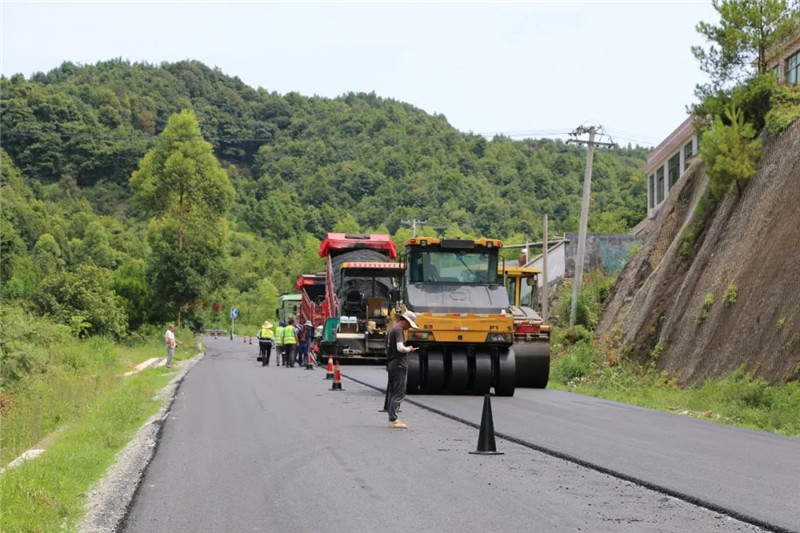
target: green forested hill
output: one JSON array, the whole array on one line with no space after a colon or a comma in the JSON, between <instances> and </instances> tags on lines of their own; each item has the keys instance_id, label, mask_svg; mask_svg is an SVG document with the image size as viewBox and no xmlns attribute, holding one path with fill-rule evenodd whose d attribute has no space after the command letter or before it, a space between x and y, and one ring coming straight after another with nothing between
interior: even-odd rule
<instances>
[{"instance_id":1,"label":"green forested hill","mask_svg":"<svg viewBox=\"0 0 800 533\"><path fill-rule=\"evenodd\" d=\"M87 67L64 63L60 68L25 79L20 75L0 80L3 163L2 267L3 296L87 332L122 334L144 323L168 320L172 314L164 287L155 287L147 272L153 272L152 248L147 239L148 216L133 200L130 178L146 151L156 145L171 116L185 109L194 111L203 138L210 143L236 192L229 214L221 274L201 289L202 296L182 312L197 325L223 325L225 313L215 313L235 303L255 324L264 319L278 291L290 290L299 273L322 268L315 251L323 234L333 230L390 232L399 242L411 233L400 221L415 218L446 229L442 234L496 237L512 242L540 238L542 214L549 214L551 232L577 230L585 150L553 140L514 141L500 136L491 140L454 130L443 115L430 115L411 105L371 94L348 94L334 99L270 93L197 62L151 65L114 60ZM645 180L641 171L648 149L631 147L595 153L590 232L624 232L645 216ZM94 294L111 294L107 302L121 312L104 311L104 322L86 315L87 298ZM80 287L86 277L99 286Z\"/></svg>"}]
</instances>

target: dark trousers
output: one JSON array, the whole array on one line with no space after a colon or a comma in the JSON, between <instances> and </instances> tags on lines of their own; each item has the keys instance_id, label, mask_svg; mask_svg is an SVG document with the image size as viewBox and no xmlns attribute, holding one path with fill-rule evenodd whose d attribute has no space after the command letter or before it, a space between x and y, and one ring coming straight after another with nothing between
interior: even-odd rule
<instances>
[{"instance_id":1,"label":"dark trousers","mask_svg":"<svg viewBox=\"0 0 800 533\"><path fill-rule=\"evenodd\" d=\"M397 415L400 405L405 399L407 381L408 367L392 367L388 369L389 376L388 381L389 398L388 405L388 412L389 420L393 421L397 419Z\"/></svg>"},{"instance_id":2,"label":"dark trousers","mask_svg":"<svg viewBox=\"0 0 800 533\"><path fill-rule=\"evenodd\" d=\"M272 342L261 342L260 340L259 345L262 361L262 366L268 366L271 354Z\"/></svg>"},{"instance_id":3,"label":"dark trousers","mask_svg":"<svg viewBox=\"0 0 800 533\"><path fill-rule=\"evenodd\" d=\"M295 344L285 344L283 347L284 364L288 367L294 367L294 356Z\"/></svg>"},{"instance_id":4,"label":"dark trousers","mask_svg":"<svg viewBox=\"0 0 800 533\"><path fill-rule=\"evenodd\" d=\"M305 366L307 362L306 358L308 350L308 344L305 342L298 342L297 347L296 359L299 366Z\"/></svg>"}]
</instances>

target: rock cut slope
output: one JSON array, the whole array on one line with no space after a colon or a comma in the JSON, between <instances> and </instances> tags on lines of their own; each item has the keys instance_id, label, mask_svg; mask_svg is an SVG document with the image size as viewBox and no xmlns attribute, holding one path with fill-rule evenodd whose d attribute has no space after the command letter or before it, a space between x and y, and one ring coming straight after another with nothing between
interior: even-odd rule
<instances>
[{"instance_id":1,"label":"rock cut slope","mask_svg":"<svg viewBox=\"0 0 800 533\"><path fill-rule=\"evenodd\" d=\"M800 122L796 122L777 138L764 137L764 147L757 174L744 184L740 196L734 189L725 196L708 217L690 252L681 254L681 231L699 220L694 210L709 187L702 160L695 160L674 187L668 199L659 211L639 253L624 268L604 307L598 333L622 342L623 350L642 361L658 353L658 366L685 384L707 377L724 375L744 365L758 376L774 383L798 377L800 370Z\"/></svg>"}]
</instances>

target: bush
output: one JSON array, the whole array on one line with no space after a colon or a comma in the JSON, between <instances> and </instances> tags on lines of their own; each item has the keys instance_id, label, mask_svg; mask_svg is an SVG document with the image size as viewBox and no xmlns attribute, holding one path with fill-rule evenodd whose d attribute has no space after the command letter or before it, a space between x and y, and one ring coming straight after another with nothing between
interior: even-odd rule
<instances>
[{"instance_id":1,"label":"bush","mask_svg":"<svg viewBox=\"0 0 800 533\"><path fill-rule=\"evenodd\" d=\"M696 324L700 324L708 317L709 311L715 300L713 293L708 293L705 297L701 307L701 309L695 321Z\"/></svg>"},{"instance_id":2,"label":"bush","mask_svg":"<svg viewBox=\"0 0 800 533\"><path fill-rule=\"evenodd\" d=\"M700 154L706 166L706 172L710 180L710 193L716 199L722 198L732 186L736 186L737 191L741 192L741 183L756 174L757 164L761 154L761 141L757 139L753 140L756 134L756 130L751 123L746 123L744 115L739 108L731 104L724 109L727 122L722 117L717 116L711 129L702 138L700 144Z\"/></svg>"},{"instance_id":3,"label":"bush","mask_svg":"<svg viewBox=\"0 0 800 533\"><path fill-rule=\"evenodd\" d=\"M771 100L771 108L766 115L766 127L770 134L774 135L778 135L784 131L792 124L800 118L800 86L790 86L780 85L774 90Z\"/></svg>"},{"instance_id":4,"label":"bush","mask_svg":"<svg viewBox=\"0 0 800 533\"><path fill-rule=\"evenodd\" d=\"M772 389L769 383L764 380L756 378L743 366L738 369L723 379L718 382L717 387L720 395L723 400L740 408L757 408L770 407L773 403Z\"/></svg>"},{"instance_id":5,"label":"bush","mask_svg":"<svg viewBox=\"0 0 800 533\"><path fill-rule=\"evenodd\" d=\"M565 384L574 380L590 376L602 361L602 354L599 348L590 342L582 341L575 345L574 349L567 354L556 359L553 371L553 376L555 380Z\"/></svg>"},{"instance_id":6,"label":"bush","mask_svg":"<svg viewBox=\"0 0 800 533\"><path fill-rule=\"evenodd\" d=\"M726 306L736 303L738 296L738 287L735 283L728 286L725 292L724 297L725 302Z\"/></svg>"},{"instance_id":7,"label":"bush","mask_svg":"<svg viewBox=\"0 0 800 533\"><path fill-rule=\"evenodd\" d=\"M566 329L563 336L566 346L572 346L577 344L582 341L584 342L588 342L592 340L592 334L582 325L579 324L575 326Z\"/></svg>"},{"instance_id":8,"label":"bush","mask_svg":"<svg viewBox=\"0 0 800 533\"><path fill-rule=\"evenodd\" d=\"M28 314L18 307L11 305L4 305L0 311L0 316L3 326L3 344L0 348L0 377L2 377L2 390L6 390L20 380L31 374L42 372L53 356L54 348L71 343L68 326L54 324L45 319Z\"/></svg>"},{"instance_id":9,"label":"bush","mask_svg":"<svg viewBox=\"0 0 800 533\"><path fill-rule=\"evenodd\" d=\"M595 271L584 276L584 282L576 304L575 326L579 325L593 331L598 323L603 302L607 299L616 281L616 277L608 275L600 271ZM572 285L563 283L559 290L559 294L553 308L553 315L561 317L558 322L562 324L568 324L571 312L572 296Z\"/></svg>"}]
</instances>

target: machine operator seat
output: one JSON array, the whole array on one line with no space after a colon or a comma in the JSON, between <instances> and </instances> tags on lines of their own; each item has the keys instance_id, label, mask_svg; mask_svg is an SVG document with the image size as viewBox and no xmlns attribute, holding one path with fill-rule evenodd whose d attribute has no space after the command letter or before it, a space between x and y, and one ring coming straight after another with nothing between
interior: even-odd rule
<instances>
[{"instance_id":1,"label":"machine operator seat","mask_svg":"<svg viewBox=\"0 0 800 533\"><path fill-rule=\"evenodd\" d=\"M346 294L342 310L343 310L342 314L346 316L356 316L361 317L363 313L362 312L364 305L364 296L357 290L350 289Z\"/></svg>"}]
</instances>

